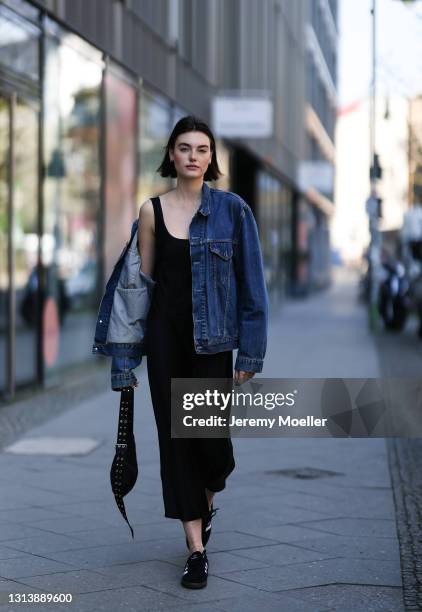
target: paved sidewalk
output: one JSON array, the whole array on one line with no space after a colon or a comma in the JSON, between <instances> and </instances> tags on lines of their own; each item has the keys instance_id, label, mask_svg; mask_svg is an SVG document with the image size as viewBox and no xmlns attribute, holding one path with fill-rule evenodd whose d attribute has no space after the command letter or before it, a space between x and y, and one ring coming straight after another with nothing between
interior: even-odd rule
<instances>
[{"instance_id":1,"label":"paved sidewalk","mask_svg":"<svg viewBox=\"0 0 422 612\"><path fill-rule=\"evenodd\" d=\"M6 452L0 453L0 593L25 592L73 593L73 604L0 605L0 610L142 611L147 610L218 611L359 612L399 612L403 609L399 551L392 492L384 439L261 439L233 438L237 467L228 480L226 489L216 496L215 506L220 508L213 522L213 531L207 550L211 569L207 588L196 591L184 589L179 582L187 554L181 522L163 517L158 445L144 362L139 369L135 422L139 470L136 488L125 498L128 515L135 532L135 541L117 509L110 488L109 471L113 456L119 394L109 390L25 434L26 439L40 436L93 438L99 445L85 456L14 455ZM380 375L373 341L367 332L365 308L356 302L355 278L340 273L333 288L305 301L290 301L272 316L269 344L263 377L368 377ZM301 471L307 467L331 472L316 478L300 478ZM282 475L279 470L298 469L297 477Z\"/></svg>"}]
</instances>

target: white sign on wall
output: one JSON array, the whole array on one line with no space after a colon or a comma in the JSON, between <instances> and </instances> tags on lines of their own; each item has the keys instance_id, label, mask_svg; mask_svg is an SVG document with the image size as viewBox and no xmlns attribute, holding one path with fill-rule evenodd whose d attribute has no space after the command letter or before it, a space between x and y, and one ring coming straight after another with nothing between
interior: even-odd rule
<instances>
[{"instance_id":1,"label":"white sign on wall","mask_svg":"<svg viewBox=\"0 0 422 612\"><path fill-rule=\"evenodd\" d=\"M217 96L212 99L211 115L213 130L217 137L262 138L272 137L273 132L273 103L269 98L261 97Z\"/></svg>"},{"instance_id":2,"label":"white sign on wall","mask_svg":"<svg viewBox=\"0 0 422 612\"><path fill-rule=\"evenodd\" d=\"M324 161L309 161L303 161L299 164L297 180L300 189L303 191L313 188L323 193L329 193L333 190L334 172L333 166L330 162Z\"/></svg>"}]
</instances>

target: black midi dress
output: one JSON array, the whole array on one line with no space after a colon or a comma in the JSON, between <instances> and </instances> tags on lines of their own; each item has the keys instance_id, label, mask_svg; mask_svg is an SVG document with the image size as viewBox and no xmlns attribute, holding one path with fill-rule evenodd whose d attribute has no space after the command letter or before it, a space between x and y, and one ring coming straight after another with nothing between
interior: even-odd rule
<instances>
[{"instance_id":1,"label":"black midi dress","mask_svg":"<svg viewBox=\"0 0 422 612\"><path fill-rule=\"evenodd\" d=\"M192 306L192 283L190 249L189 239L176 238L169 233L165 224L160 200L157 196L152 200L155 217L155 259L153 277L156 283L147 322L146 342L147 346L147 370L154 413L158 435L160 455L160 468L165 516L186 521L204 517L208 511L208 505L205 488L217 492L225 488L225 480L235 467L232 442L230 438L171 438L171 377L204 378L233 378L233 359L232 350L211 354L196 354L194 346Z\"/></svg>"}]
</instances>

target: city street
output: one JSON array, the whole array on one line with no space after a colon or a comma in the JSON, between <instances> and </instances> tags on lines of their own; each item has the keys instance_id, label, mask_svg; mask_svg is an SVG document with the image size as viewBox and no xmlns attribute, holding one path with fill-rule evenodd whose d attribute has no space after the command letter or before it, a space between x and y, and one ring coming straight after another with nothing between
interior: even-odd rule
<instances>
[{"instance_id":1,"label":"city street","mask_svg":"<svg viewBox=\"0 0 422 612\"><path fill-rule=\"evenodd\" d=\"M0 543L0 611L150 612L175 610L205 612L422 612L422 83L422 0L237 0L153 0L0 0ZM187 525L190 547L180 519L206 513L205 486L214 490L211 536L202 555L199 532ZM134 425L138 473L134 487L132 419L120 418L135 364ZM169 437L225 436L230 426L235 464L229 440L180 442ZM232 371L230 359L240 370L263 370L252 377ZM124 500L129 526L122 515L121 494L132 486ZM224 376L226 394L213 379Z\"/></svg>"},{"instance_id":2,"label":"city street","mask_svg":"<svg viewBox=\"0 0 422 612\"><path fill-rule=\"evenodd\" d=\"M7 604L7 593L72 593L74 603L55 605L55 609L89 610L186 610L210 611L263 610L367 612L404 611L400 553L393 491L385 439L233 438L237 466L224 491L216 496L214 506L218 508L207 550L210 567L207 589L186 590L179 584L187 554L181 522L163 517L158 445L144 361L137 372L140 383L135 393L135 426L139 471L138 482L124 501L135 535L134 539L116 507L109 482L109 470L113 459L119 395L107 389L26 433L21 440L42 437L53 438L53 450L65 452L63 438L75 438L80 454L68 455L16 454L3 450L0 459L2 494L0 500L0 591L4 610L51 610L55 604ZM278 312L272 311L268 349L262 377L378 377L387 366L378 356L379 342L368 331L365 306L357 302L357 275L336 269L334 286L305 300L287 300ZM421 360L411 332L399 339Z\"/></svg>"}]
</instances>

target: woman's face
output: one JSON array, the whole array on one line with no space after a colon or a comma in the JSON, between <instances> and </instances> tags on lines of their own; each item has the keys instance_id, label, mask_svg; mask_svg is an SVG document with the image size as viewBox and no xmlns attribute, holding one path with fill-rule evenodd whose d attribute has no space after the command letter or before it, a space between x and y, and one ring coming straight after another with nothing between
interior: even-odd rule
<instances>
[{"instance_id":1,"label":"woman's face","mask_svg":"<svg viewBox=\"0 0 422 612\"><path fill-rule=\"evenodd\" d=\"M209 137L205 133L197 131L190 131L179 135L176 140L174 149L169 151L170 160L173 160L178 177L195 178L203 176L206 172L211 161L212 155Z\"/></svg>"}]
</instances>

